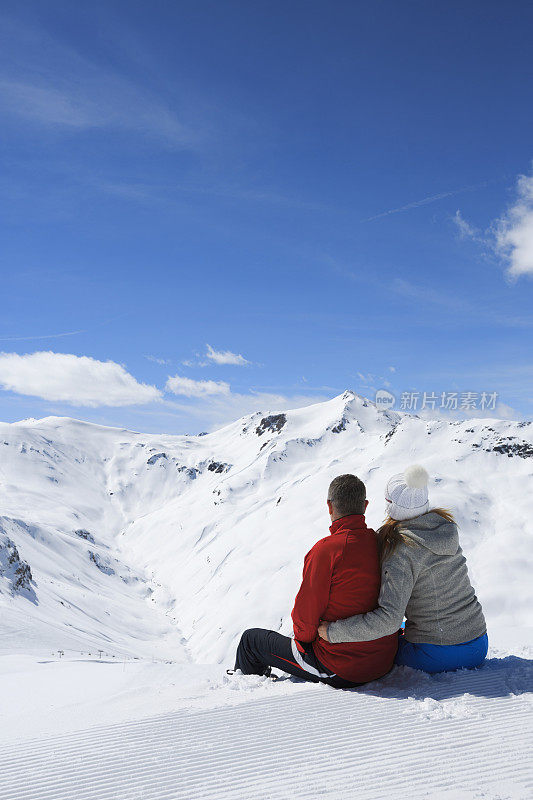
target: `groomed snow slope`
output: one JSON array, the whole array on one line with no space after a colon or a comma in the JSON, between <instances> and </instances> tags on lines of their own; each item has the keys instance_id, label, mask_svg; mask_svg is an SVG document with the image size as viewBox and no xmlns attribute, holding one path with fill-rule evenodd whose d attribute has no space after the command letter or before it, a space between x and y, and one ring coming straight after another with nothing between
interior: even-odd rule
<instances>
[{"instance_id":1,"label":"groomed snow slope","mask_svg":"<svg viewBox=\"0 0 533 800\"><path fill-rule=\"evenodd\" d=\"M275 800L296 798L338 800L428 799L433 800L530 800L533 789L533 765L531 759L533 705L531 660L511 657L491 660L479 671L433 676L399 667L382 680L350 692L284 680L276 682L253 676L225 680L212 669L136 663L123 666L115 663L63 661L31 666L26 658L23 675L50 693L49 720L43 725L43 699L38 692L32 707L29 698L6 716L1 731L0 800ZM22 731L32 719L35 735ZM14 678L3 674L2 680L13 687ZM86 682L84 694L74 686ZM141 713L151 705L151 716Z\"/></svg>"}]
</instances>

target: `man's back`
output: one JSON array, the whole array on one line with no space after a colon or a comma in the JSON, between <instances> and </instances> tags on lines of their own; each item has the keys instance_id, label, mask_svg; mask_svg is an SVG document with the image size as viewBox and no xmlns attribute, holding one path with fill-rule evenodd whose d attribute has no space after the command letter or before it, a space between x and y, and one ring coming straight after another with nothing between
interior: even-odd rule
<instances>
[{"instance_id":1,"label":"man's back","mask_svg":"<svg viewBox=\"0 0 533 800\"><path fill-rule=\"evenodd\" d=\"M296 598L292 615L296 641L305 643L312 642L315 655L323 665L345 679L362 683L382 676L391 669L397 646L397 633L372 641L337 644L331 644L316 636L320 620L333 621L376 609L380 588L380 569L375 532L366 527L364 514L353 514L336 519L330 527L330 535L316 543L305 558L302 584Z\"/></svg>"}]
</instances>

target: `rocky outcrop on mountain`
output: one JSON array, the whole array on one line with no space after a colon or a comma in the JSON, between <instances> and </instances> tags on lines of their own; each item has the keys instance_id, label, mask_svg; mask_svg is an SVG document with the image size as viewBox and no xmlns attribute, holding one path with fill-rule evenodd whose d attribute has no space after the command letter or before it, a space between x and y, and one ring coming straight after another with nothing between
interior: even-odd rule
<instances>
[{"instance_id":1,"label":"rocky outcrop on mountain","mask_svg":"<svg viewBox=\"0 0 533 800\"><path fill-rule=\"evenodd\" d=\"M526 442L517 440L515 437L505 437L505 440L502 440L492 447L487 449L487 452L496 452L507 455L509 457L518 456L522 458L528 458L533 457L533 446Z\"/></svg>"},{"instance_id":2,"label":"rocky outcrop on mountain","mask_svg":"<svg viewBox=\"0 0 533 800\"><path fill-rule=\"evenodd\" d=\"M331 432L336 434L340 433L345 430L348 423L348 420L344 416L337 424L330 428Z\"/></svg>"},{"instance_id":3,"label":"rocky outcrop on mountain","mask_svg":"<svg viewBox=\"0 0 533 800\"><path fill-rule=\"evenodd\" d=\"M0 594L3 586L13 595L22 595L35 602L36 598L33 586L33 577L29 564L21 559L19 552L14 542L0 529Z\"/></svg>"},{"instance_id":4,"label":"rocky outcrop on mountain","mask_svg":"<svg viewBox=\"0 0 533 800\"><path fill-rule=\"evenodd\" d=\"M147 465L151 466L157 463L157 461L161 460L167 460L167 454L163 452L159 453L157 453L150 457L147 461Z\"/></svg>"},{"instance_id":5,"label":"rocky outcrop on mountain","mask_svg":"<svg viewBox=\"0 0 533 800\"><path fill-rule=\"evenodd\" d=\"M259 436L268 431L274 433L280 432L286 423L287 419L285 413L263 417L255 430L256 434Z\"/></svg>"},{"instance_id":6,"label":"rocky outcrop on mountain","mask_svg":"<svg viewBox=\"0 0 533 800\"><path fill-rule=\"evenodd\" d=\"M110 564L109 559L104 559L97 553L93 551L88 551L89 558L102 573L109 575L114 575L115 571Z\"/></svg>"},{"instance_id":7,"label":"rocky outcrop on mountain","mask_svg":"<svg viewBox=\"0 0 533 800\"><path fill-rule=\"evenodd\" d=\"M516 456L524 459L533 457L533 444L515 435L502 435L507 432L514 431L518 428L524 428L530 425L530 422L508 423L507 431L498 431L491 426L484 426L480 429L470 428L466 428L461 435L469 434L477 440L471 442L471 447L476 450L482 450L488 453L498 453L511 458ZM466 441L462 438L455 438L454 441L460 444Z\"/></svg>"},{"instance_id":8,"label":"rocky outcrop on mountain","mask_svg":"<svg viewBox=\"0 0 533 800\"><path fill-rule=\"evenodd\" d=\"M223 473L229 471L232 465L227 463L215 461L211 461L207 466L208 471L216 473Z\"/></svg>"},{"instance_id":9,"label":"rocky outcrop on mountain","mask_svg":"<svg viewBox=\"0 0 533 800\"><path fill-rule=\"evenodd\" d=\"M93 544L95 544L95 540L92 534L88 531L84 529L78 529L74 531L75 535Z\"/></svg>"},{"instance_id":10,"label":"rocky outcrop on mountain","mask_svg":"<svg viewBox=\"0 0 533 800\"><path fill-rule=\"evenodd\" d=\"M199 468L193 467L189 467L182 465L177 467L177 471L184 474L191 479L195 479L200 472Z\"/></svg>"}]
</instances>

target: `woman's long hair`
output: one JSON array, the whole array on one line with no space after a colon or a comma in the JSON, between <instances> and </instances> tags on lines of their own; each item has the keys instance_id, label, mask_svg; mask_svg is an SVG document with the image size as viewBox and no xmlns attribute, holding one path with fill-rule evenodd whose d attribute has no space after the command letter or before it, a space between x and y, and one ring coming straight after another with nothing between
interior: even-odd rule
<instances>
[{"instance_id":1,"label":"woman's long hair","mask_svg":"<svg viewBox=\"0 0 533 800\"><path fill-rule=\"evenodd\" d=\"M377 532L378 546L381 563L393 552L401 541L412 543L409 539L402 534L400 526L409 524L410 520L398 521L388 517ZM455 522L454 518L451 512L442 508L435 508L430 511L439 515L449 522Z\"/></svg>"}]
</instances>

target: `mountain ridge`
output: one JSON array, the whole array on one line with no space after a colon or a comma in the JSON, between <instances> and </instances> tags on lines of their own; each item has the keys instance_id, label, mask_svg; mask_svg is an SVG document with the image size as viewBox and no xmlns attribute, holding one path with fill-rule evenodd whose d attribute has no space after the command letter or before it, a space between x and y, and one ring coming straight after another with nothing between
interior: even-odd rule
<instances>
[{"instance_id":1,"label":"mountain ridge","mask_svg":"<svg viewBox=\"0 0 533 800\"><path fill-rule=\"evenodd\" d=\"M328 401L278 413L253 412L203 436L147 434L59 417L0 425L0 534L8 537L31 573L35 604L10 589L0 572L0 595L6 647L45 649L104 647L115 652L145 656L156 653L179 660L227 660L243 627L258 625L290 632L290 612L305 552L329 531L325 498L330 479L343 472L356 472L367 484L370 503L367 517L372 527L381 524L385 480L414 462L422 462L429 472L431 504L452 507L460 525L462 543L488 617L497 624L530 624L525 604L531 600L530 590L512 603L505 591L505 580L520 580L533 565L527 542L532 538L533 430L529 423L489 419L448 420L429 419L378 408L373 402L349 390Z\"/></svg>"}]
</instances>

